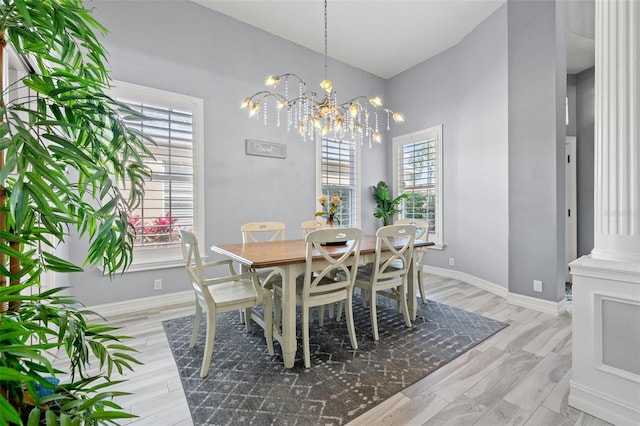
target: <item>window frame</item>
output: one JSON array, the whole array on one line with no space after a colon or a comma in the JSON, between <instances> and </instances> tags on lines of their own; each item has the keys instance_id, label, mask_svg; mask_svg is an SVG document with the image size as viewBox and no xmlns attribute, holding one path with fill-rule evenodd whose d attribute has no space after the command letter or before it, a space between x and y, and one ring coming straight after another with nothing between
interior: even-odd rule
<instances>
[{"instance_id":1,"label":"window frame","mask_svg":"<svg viewBox=\"0 0 640 426\"><path fill-rule=\"evenodd\" d=\"M396 194L400 194L404 191L400 188L399 175L399 151L400 147L405 145L424 141L435 138L436 164L436 192L435 215L435 226L430 233L429 239L436 245L428 247L434 249L443 249L445 246L444 242L443 223L443 201L444 197L443 190L443 180L444 176L443 169L443 125L437 125L425 129L402 135L393 138L392 143L392 163L393 189ZM404 212L400 216L404 218Z\"/></svg>"},{"instance_id":2,"label":"window frame","mask_svg":"<svg viewBox=\"0 0 640 426\"><path fill-rule=\"evenodd\" d=\"M354 180L355 178L354 189L355 200L354 207L355 210L352 215L354 222L349 226L359 228L361 227L361 205L362 201L361 192L361 144L359 143L348 140L343 140L326 137L317 137L316 150L316 196L314 202L316 207L315 211L319 211L320 207L317 200L323 194L322 169L323 162L322 149L322 144L323 138L337 142L353 145L355 150L355 167Z\"/></svg>"},{"instance_id":3,"label":"window frame","mask_svg":"<svg viewBox=\"0 0 640 426\"><path fill-rule=\"evenodd\" d=\"M204 103L203 99L191 96L121 81L114 81L109 91L109 95L116 99L128 99L192 112L193 144L193 231L199 241L204 241L204 167ZM178 245L177 247L155 248L135 247L132 263L126 272L132 272L184 266L181 249Z\"/></svg>"}]
</instances>

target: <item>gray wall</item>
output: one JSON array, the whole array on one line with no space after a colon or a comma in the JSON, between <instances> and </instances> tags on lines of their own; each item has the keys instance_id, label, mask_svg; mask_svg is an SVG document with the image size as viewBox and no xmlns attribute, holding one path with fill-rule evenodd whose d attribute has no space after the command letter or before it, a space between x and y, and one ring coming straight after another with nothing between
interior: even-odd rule
<instances>
[{"instance_id":1,"label":"gray wall","mask_svg":"<svg viewBox=\"0 0 640 426\"><path fill-rule=\"evenodd\" d=\"M564 43L563 11L552 1L530 1L510 0L508 4L508 56L509 104L508 129L509 145L509 292L556 301L564 297L564 198L565 96L566 90L566 49ZM533 280L542 280L544 293L533 293Z\"/></svg>"},{"instance_id":2,"label":"gray wall","mask_svg":"<svg viewBox=\"0 0 640 426\"><path fill-rule=\"evenodd\" d=\"M311 84L322 81L324 56L187 1L91 1L96 17L110 32L103 41L109 53L109 65L114 79L203 98L205 121L205 235L204 248L216 243L237 242L240 238L240 227L244 222L259 220L279 220L287 225L289 238L301 237L300 222L313 218L318 205L315 196L315 148L312 142L303 142L298 133L250 119L239 106L243 98L263 88L265 77L274 73L293 72L304 77ZM181 267L163 270L129 273L117 277L111 282L96 270L70 276L73 294L88 305L156 295L189 289L186 273ZM384 94L385 80L341 63L329 61L329 76L343 99L371 93ZM363 230L372 234L376 225L372 215L373 205L369 198L368 187L385 178L385 145L376 145L372 149L364 148L362 154L364 169L362 174L363 200ZM246 156L244 141L248 138L287 144L287 159ZM71 260L82 262L87 242L77 241L71 245ZM163 278L163 291L152 291L154 278Z\"/></svg>"},{"instance_id":3,"label":"gray wall","mask_svg":"<svg viewBox=\"0 0 640 426\"><path fill-rule=\"evenodd\" d=\"M566 86L568 102L568 114L569 122L566 128L566 136L577 136L577 128L576 105L577 87L577 83L576 76L568 73L567 78Z\"/></svg>"},{"instance_id":4,"label":"gray wall","mask_svg":"<svg viewBox=\"0 0 640 426\"><path fill-rule=\"evenodd\" d=\"M563 225L564 175L559 148L564 152L566 71L558 53L565 47L558 38L561 14L552 1L533 2L510 0L454 47L387 81L335 61L329 61L330 77L342 98L371 93L383 93L386 103L408 117L402 128L394 128L381 145L362 149L362 226L365 233L372 233L378 224L371 214L374 204L367 189L381 180L391 181L391 137L443 123L444 155L444 250L430 250L426 264L447 268L450 256L457 260L454 268L521 294L559 301L564 281ZM301 141L296 132L250 120L238 106L242 98L260 89L267 74L293 71L310 82L322 80L323 56L187 1L137 1L95 0L96 18L111 31L104 41L110 53L110 65L115 79L204 98L205 115L205 245L238 241L241 223L254 220L280 220L288 226L288 237L299 237L299 224L316 212L314 143ZM95 270L70 276L74 294L86 304L105 303L189 289L183 268L131 273L116 277L112 282ZM244 140L248 138L288 144L286 160L244 155ZM77 240L70 246L71 259L80 263L87 243ZM533 278L544 280L544 294L531 292ZM164 291L152 292L154 278L163 278Z\"/></svg>"},{"instance_id":5,"label":"gray wall","mask_svg":"<svg viewBox=\"0 0 640 426\"><path fill-rule=\"evenodd\" d=\"M507 60L507 8L505 4L482 23L459 44L389 80L388 93L393 104L401 105L406 116L405 129L392 129L392 136L415 131L437 125L443 124L444 170L444 216L443 231L445 247L442 251L431 249L425 259L427 265L459 270L504 287L508 287L508 109ZM388 154L389 182L391 182L391 146ZM453 256L456 265L450 268L448 260Z\"/></svg>"},{"instance_id":6,"label":"gray wall","mask_svg":"<svg viewBox=\"0 0 640 426\"><path fill-rule=\"evenodd\" d=\"M595 68L590 68L576 75L576 126L577 144L576 148L577 162L577 198L578 218L577 231L578 235L577 246L578 257L590 254L594 246L594 140L595 88Z\"/></svg>"}]
</instances>

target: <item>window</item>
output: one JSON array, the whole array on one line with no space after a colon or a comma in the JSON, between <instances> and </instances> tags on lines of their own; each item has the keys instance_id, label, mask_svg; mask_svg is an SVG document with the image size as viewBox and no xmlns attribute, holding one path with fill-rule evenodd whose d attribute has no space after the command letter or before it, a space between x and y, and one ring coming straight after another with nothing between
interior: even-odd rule
<instances>
[{"instance_id":1,"label":"window","mask_svg":"<svg viewBox=\"0 0 640 426\"><path fill-rule=\"evenodd\" d=\"M147 163L151 171L151 179L145 184L145 196L140 206L132 213L131 222L136 231L134 259L130 270L139 270L181 265L182 260L179 248L178 229L190 229L203 239L203 215L199 210L203 204L203 192L201 183L203 167L200 160L203 145L202 126L203 103L200 99L130 84L118 82L112 92L112 96L145 116L144 120L130 120L128 125L152 137L156 144L149 143L148 147L156 158Z\"/></svg>"},{"instance_id":2,"label":"window","mask_svg":"<svg viewBox=\"0 0 640 426\"><path fill-rule=\"evenodd\" d=\"M403 218L427 219L431 224L430 240L437 244L433 247L443 248L442 223L443 219L442 210L442 126L436 126L428 129L397 137L393 139L393 164L394 188L396 194L409 193L411 197L403 203Z\"/></svg>"},{"instance_id":3,"label":"window","mask_svg":"<svg viewBox=\"0 0 640 426\"><path fill-rule=\"evenodd\" d=\"M330 197L335 194L342 198L342 210L338 213L339 225L357 227L359 222L359 207L360 203L358 191L359 169L359 145L349 142L323 138L320 145L319 186L319 192Z\"/></svg>"}]
</instances>

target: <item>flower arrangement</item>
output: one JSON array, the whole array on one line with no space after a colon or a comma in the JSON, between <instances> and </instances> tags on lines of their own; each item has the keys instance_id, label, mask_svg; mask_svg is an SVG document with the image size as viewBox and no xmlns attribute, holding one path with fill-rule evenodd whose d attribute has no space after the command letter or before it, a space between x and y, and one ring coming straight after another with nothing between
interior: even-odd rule
<instances>
[{"instance_id":1,"label":"flower arrangement","mask_svg":"<svg viewBox=\"0 0 640 426\"><path fill-rule=\"evenodd\" d=\"M326 218L327 226L333 226L335 222L335 224L340 224L339 216L337 216L341 206L342 200L339 196L334 194L329 201L329 197L325 195L319 196L318 201L322 207L321 211L316 212L315 215L317 217L322 217Z\"/></svg>"},{"instance_id":2,"label":"flower arrangement","mask_svg":"<svg viewBox=\"0 0 640 426\"><path fill-rule=\"evenodd\" d=\"M179 218L171 217L169 212L165 212L163 216L154 218L146 222L143 222L139 214L129 215L129 224L134 228L137 240L141 242L149 242L156 243L169 242L178 239L177 229L179 228L174 226L178 219Z\"/></svg>"}]
</instances>

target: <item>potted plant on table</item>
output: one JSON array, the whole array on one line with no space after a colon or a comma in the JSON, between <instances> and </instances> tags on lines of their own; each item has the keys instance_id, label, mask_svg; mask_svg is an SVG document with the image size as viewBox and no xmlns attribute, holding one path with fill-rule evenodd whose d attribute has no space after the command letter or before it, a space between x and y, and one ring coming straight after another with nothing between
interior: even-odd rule
<instances>
[{"instance_id":1,"label":"potted plant on table","mask_svg":"<svg viewBox=\"0 0 640 426\"><path fill-rule=\"evenodd\" d=\"M396 214L402 212L398 208L403 200L409 199L409 194L404 193L393 199L391 199L391 195L388 186L384 181L380 181L378 184L370 188L374 199L376 202L376 208L373 215L377 218L381 219L383 223L383 227L389 225L392 217Z\"/></svg>"},{"instance_id":2,"label":"potted plant on table","mask_svg":"<svg viewBox=\"0 0 640 426\"><path fill-rule=\"evenodd\" d=\"M110 83L106 65L106 53L96 34L106 32L79 0L3 0L0 4L0 48L12 48L25 65L25 75L5 87L0 65L1 98L0 103L0 378L0 424L95 425L135 416L123 411L112 399L121 393L110 389L117 384L114 374L132 368L137 361L114 327L89 321L92 313L84 310L72 297L62 294L62 288L45 290L40 287L42 274L47 271L66 273L81 271L81 267L57 255L54 249L68 238L71 230L90 241L84 265L102 266L104 273L110 276L127 268L131 261L134 235L126 217L143 197L145 180L150 175L144 163L151 155L144 143L146 136L127 127L122 117L130 118L137 114L104 94ZM126 194L118 189L127 181Z\"/></svg>"}]
</instances>

